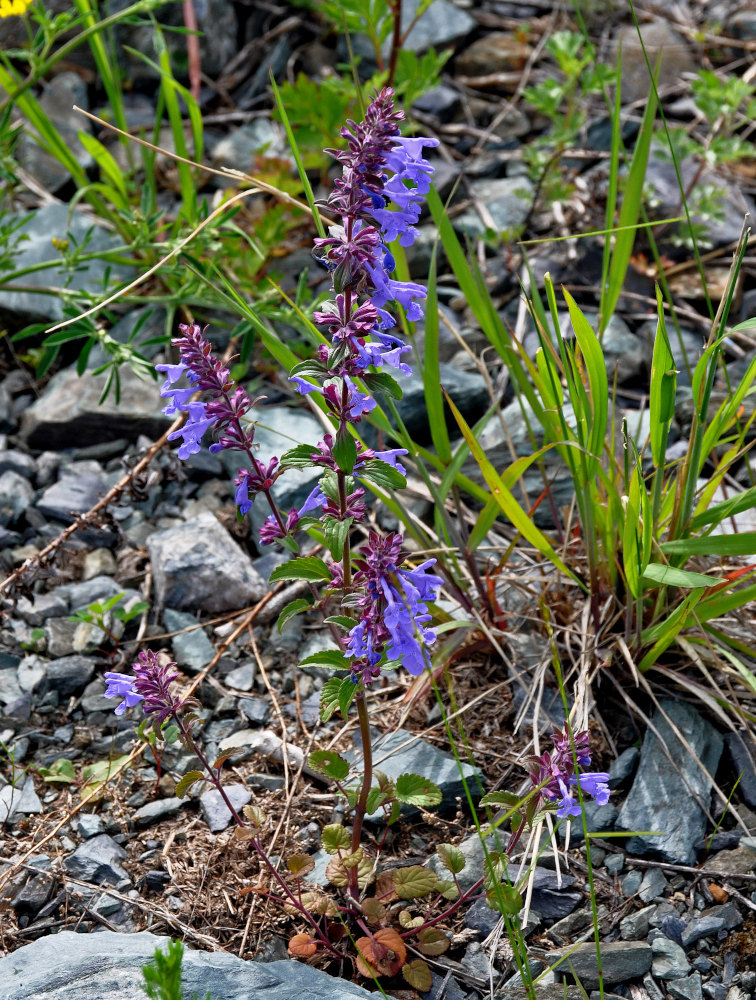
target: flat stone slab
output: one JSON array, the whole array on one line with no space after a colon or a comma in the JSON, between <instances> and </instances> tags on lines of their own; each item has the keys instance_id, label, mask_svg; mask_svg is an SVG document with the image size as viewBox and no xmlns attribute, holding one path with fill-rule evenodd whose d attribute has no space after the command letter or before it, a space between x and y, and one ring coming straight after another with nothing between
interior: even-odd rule
<instances>
[{"instance_id":1,"label":"flat stone slab","mask_svg":"<svg viewBox=\"0 0 756 1000\"><path fill-rule=\"evenodd\" d=\"M49 1000L144 1000L141 966L152 960L156 948L166 949L169 939L146 932L130 934L105 931L87 934L64 931L37 940L0 960L0 978L4 1000L28 1000L39 997ZM244 960L225 952L206 953L185 949L182 982L184 997L205 997L208 989L213 1000L330 1000L368 999L373 995L348 982L331 978L325 973L298 962L283 960L262 964Z\"/></svg>"}]
</instances>

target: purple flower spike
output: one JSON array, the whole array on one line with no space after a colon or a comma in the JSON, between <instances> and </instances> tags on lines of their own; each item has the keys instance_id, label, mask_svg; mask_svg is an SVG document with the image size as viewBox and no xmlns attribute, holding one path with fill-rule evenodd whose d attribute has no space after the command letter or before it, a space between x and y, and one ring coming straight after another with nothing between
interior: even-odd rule
<instances>
[{"instance_id":1,"label":"purple flower spike","mask_svg":"<svg viewBox=\"0 0 756 1000\"><path fill-rule=\"evenodd\" d=\"M540 788L540 794L544 799L558 803L557 818L581 815L580 803L573 790L578 786L581 792L593 798L599 806L609 802L610 791L608 786L609 774L604 772L575 772L575 759L579 767L590 766L589 734L587 730L570 735L569 727L565 726L564 731L555 727L552 735L554 750L529 759L531 782Z\"/></svg>"}]
</instances>

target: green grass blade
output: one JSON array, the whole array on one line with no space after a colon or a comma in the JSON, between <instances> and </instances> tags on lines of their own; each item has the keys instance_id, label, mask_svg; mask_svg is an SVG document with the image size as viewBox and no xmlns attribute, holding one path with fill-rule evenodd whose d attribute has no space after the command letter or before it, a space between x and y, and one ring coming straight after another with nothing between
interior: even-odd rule
<instances>
[{"instance_id":1,"label":"green grass blade","mask_svg":"<svg viewBox=\"0 0 756 1000\"><path fill-rule=\"evenodd\" d=\"M716 555L720 556L749 555L756 554L756 531L735 534L721 535L709 535L702 537L672 540L661 543L660 548L665 555L681 555L687 557L702 555Z\"/></svg>"}]
</instances>

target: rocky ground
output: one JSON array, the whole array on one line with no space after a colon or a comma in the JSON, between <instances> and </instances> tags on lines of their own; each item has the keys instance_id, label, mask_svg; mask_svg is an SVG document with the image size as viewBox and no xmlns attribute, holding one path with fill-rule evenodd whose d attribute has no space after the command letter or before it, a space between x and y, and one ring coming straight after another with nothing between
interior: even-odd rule
<instances>
[{"instance_id":1,"label":"rocky ground","mask_svg":"<svg viewBox=\"0 0 756 1000\"><path fill-rule=\"evenodd\" d=\"M95 349L81 378L64 351L59 369L39 383L6 345L0 400L0 551L7 582L0 645L0 937L0 994L11 982L8 998L59 997L99 966L82 997L137 997L138 967L154 950L153 934L181 936L195 951L188 962L190 988L220 997L363 996L359 987L286 959L292 920L243 893L258 873L248 851L231 836L229 813L214 791L175 797L175 784L193 758L171 746L159 762L137 748L133 724L104 699L103 671L124 667L143 645L170 651L202 706L202 742L209 757L228 745L237 748L228 777L233 804L260 803L272 819L266 834L273 855L296 847L315 856L314 880L326 878L318 829L342 813L332 789L305 765L309 751L328 746L352 749L352 727L318 723L318 698L326 673L297 663L330 643L307 617L296 617L280 635L274 619L293 592L267 582L281 555L256 549L254 527L235 520L231 463L205 453L181 464L170 450L156 385L123 371L120 405L99 403L105 377L92 374L102 358ZM661 831L650 836L595 839L592 853L605 985L625 1000L744 1000L756 992L756 774L752 731L726 732L700 707L670 688L641 696L642 716L630 717L608 682L601 687L594 758L612 774L612 804L588 810L589 828L596 832ZM540 204L519 160L522 146L544 126L517 96L522 75L545 73L539 39L567 18L544 3L453 4L436 0L409 43L416 48L455 46L441 84L413 108L418 121L443 140L437 175L443 192L462 169L463 182L452 213L457 231L474 239L503 316L528 346L533 338L517 292L521 261L482 237L524 225L526 236L601 228L607 119L589 116L573 168L574 193L559 210ZM285 148L266 97L267 64L281 74L336 63L340 51L300 9L257 3L244 8L214 0L206 6L215 31L202 45L203 72L219 85L202 91L210 157L216 164ZM515 727L541 667L543 638L533 634L523 582L512 574L500 596L508 615L503 658L490 650L452 668L457 701L478 769L466 773L477 790L524 787L519 757L528 747ZM418 770L443 787L443 809L406 817L389 843L391 857L412 864L432 858L438 842L461 843L471 881L483 863L435 697L425 692L410 700L407 678L394 676L375 695L373 715L387 774ZM566 951L586 990L598 989L583 834L574 828L558 869L549 851L539 861L526 927L535 975ZM706 25L723 23L740 75L756 48L756 17L723 3L644 11L661 64L669 115L691 122L690 98L682 82L701 60ZM453 922L452 949L432 962L435 983L427 998L485 997L519 997L519 978L496 914L479 901ZM653 331L653 284L638 258L620 315L608 328L603 347L633 434L643 441L649 421L645 401ZM442 382L470 421L489 406L491 383L473 358L486 342L451 274L441 272ZM85 234L91 221L78 210L68 223L68 177L32 149L25 166L49 196L15 206L29 213L19 258L28 265L54 256L49 233ZM322 432L267 368L256 378L263 394L256 439L263 460ZM532 268L576 289L587 309L600 272L599 242L589 239L535 249ZM623 37L627 128L637 128L645 81L624 11L594 16L589 24L605 57ZM724 218L710 225L712 281L728 262L746 210L753 210L754 180L746 172L725 174ZM0 312L9 332L64 316L60 299L34 293L36 280L55 286L64 273L27 274L23 291L0 288ZM519 405L504 393L500 423L490 422L481 444L500 466L533 448ZM687 347L695 361L708 328L687 256L669 243ZM84 66L52 78L45 97L62 114L94 93ZM141 307L117 316L110 335L123 342L143 317L142 342L163 332L163 310ZM410 379L399 408L416 441L430 439L421 384ZM678 213L667 164L652 159L647 180L659 218ZM130 621L105 613L105 630L71 615L118 595ZM750 262L738 294L736 320L756 313L756 272ZM674 432L684 444L690 423L690 386L682 372ZM304 242L275 264L284 283L294 281L310 253ZM284 479L283 507L293 506L311 490L312 476L305 472ZM743 335L729 344L729 371L735 378L753 356L753 342ZM128 754L132 758L97 801L81 808L82 795ZM144 79L128 98L134 123L155 113ZM547 686L537 723L562 722L558 694ZM411 266L424 274L434 231L427 221ZM96 262L72 280L96 294L105 273ZM431 508L421 482L411 480L411 508L422 519ZM558 475L551 488L557 504L569 501L570 483ZM543 994L564 996L559 972L542 979ZM105 248L113 235L98 229L89 247ZM395 527L388 511L375 511L382 526ZM161 346L144 348L157 361Z\"/></svg>"}]
</instances>

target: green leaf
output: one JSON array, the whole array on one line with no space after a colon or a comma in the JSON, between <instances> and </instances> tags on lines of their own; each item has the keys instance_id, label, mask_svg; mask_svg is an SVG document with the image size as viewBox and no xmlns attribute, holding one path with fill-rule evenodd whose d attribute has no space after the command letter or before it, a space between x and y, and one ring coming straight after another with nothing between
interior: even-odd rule
<instances>
[{"instance_id":1,"label":"green leaf","mask_svg":"<svg viewBox=\"0 0 756 1000\"><path fill-rule=\"evenodd\" d=\"M327 517L324 522L324 530L325 542L333 559L336 560L341 560L349 533L351 527L354 520L354 517L348 517L343 520L333 517Z\"/></svg>"},{"instance_id":2,"label":"green leaf","mask_svg":"<svg viewBox=\"0 0 756 1000\"><path fill-rule=\"evenodd\" d=\"M431 988L433 983L432 974L430 969L426 962L421 959L414 959L413 961L405 964L401 969L402 975L406 982L414 989L422 993L428 992Z\"/></svg>"},{"instance_id":3,"label":"green leaf","mask_svg":"<svg viewBox=\"0 0 756 1000\"><path fill-rule=\"evenodd\" d=\"M178 726L174 723L165 728L162 733L162 737L165 742L169 744L174 744L178 739L180 731Z\"/></svg>"},{"instance_id":4,"label":"green leaf","mask_svg":"<svg viewBox=\"0 0 756 1000\"><path fill-rule=\"evenodd\" d=\"M643 575L644 580L666 586L689 588L709 587L725 582L722 578L715 577L679 569L659 563L649 563Z\"/></svg>"},{"instance_id":5,"label":"green leaf","mask_svg":"<svg viewBox=\"0 0 756 1000\"><path fill-rule=\"evenodd\" d=\"M652 359L649 396L650 418L650 439L653 462L657 469L662 468L665 459L666 445L669 427L674 416L677 379L677 374L666 328L664 305L660 288L657 284L656 290L658 322Z\"/></svg>"},{"instance_id":6,"label":"green leaf","mask_svg":"<svg viewBox=\"0 0 756 1000\"><path fill-rule=\"evenodd\" d=\"M727 535L712 535L696 538L679 539L661 543L660 548L666 554L670 554L687 556L711 554L720 556L743 555L749 555L756 554L756 531Z\"/></svg>"},{"instance_id":7,"label":"green leaf","mask_svg":"<svg viewBox=\"0 0 756 1000\"><path fill-rule=\"evenodd\" d=\"M329 854L335 854L340 850L349 850L351 847L351 839L349 833L342 824L329 824L324 827L321 834L321 838L323 849Z\"/></svg>"},{"instance_id":8,"label":"green leaf","mask_svg":"<svg viewBox=\"0 0 756 1000\"><path fill-rule=\"evenodd\" d=\"M497 790L485 794L480 800L480 806L500 806L509 807L518 806L521 801L521 797L511 792L503 790Z\"/></svg>"},{"instance_id":9,"label":"green leaf","mask_svg":"<svg viewBox=\"0 0 756 1000\"><path fill-rule=\"evenodd\" d=\"M493 909L505 915L513 916L520 912L524 904L521 895L515 886L500 885L496 890L489 890L486 894L486 902Z\"/></svg>"},{"instance_id":10,"label":"green leaf","mask_svg":"<svg viewBox=\"0 0 756 1000\"><path fill-rule=\"evenodd\" d=\"M355 439L349 431L346 424L342 427L340 427L337 433L332 452L337 465L342 471L348 474L352 474L356 460L357 452Z\"/></svg>"},{"instance_id":11,"label":"green leaf","mask_svg":"<svg viewBox=\"0 0 756 1000\"><path fill-rule=\"evenodd\" d=\"M383 372L363 375L362 380L371 394L377 393L386 395L396 400L402 399L403 395L403 391L397 381L393 377Z\"/></svg>"},{"instance_id":12,"label":"green leaf","mask_svg":"<svg viewBox=\"0 0 756 1000\"><path fill-rule=\"evenodd\" d=\"M204 777L201 771L193 770L185 773L176 785L175 790L175 795L179 798L183 798L194 783Z\"/></svg>"},{"instance_id":13,"label":"green leaf","mask_svg":"<svg viewBox=\"0 0 756 1000\"><path fill-rule=\"evenodd\" d=\"M359 478L372 482L379 487L398 490L406 488L407 482L405 476L396 469L377 459L366 461L359 471Z\"/></svg>"},{"instance_id":14,"label":"green leaf","mask_svg":"<svg viewBox=\"0 0 756 1000\"><path fill-rule=\"evenodd\" d=\"M356 620L348 616L334 615L335 616L330 616L324 619L324 624L334 624L344 629L348 632L357 624Z\"/></svg>"},{"instance_id":15,"label":"green leaf","mask_svg":"<svg viewBox=\"0 0 756 1000\"><path fill-rule=\"evenodd\" d=\"M326 649L310 654L301 661L299 665L301 667L314 666L338 670L351 670L351 665L350 661L340 650L330 649ZM339 679L336 683L340 683Z\"/></svg>"},{"instance_id":16,"label":"green leaf","mask_svg":"<svg viewBox=\"0 0 756 1000\"><path fill-rule=\"evenodd\" d=\"M348 711L357 689L357 684L353 682L350 678L345 678L340 681L340 686L338 698L340 711L345 720L348 715Z\"/></svg>"},{"instance_id":17,"label":"green leaf","mask_svg":"<svg viewBox=\"0 0 756 1000\"><path fill-rule=\"evenodd\" d=\"M366 804L366 814L370 817L378 808L391 799L390 793L378 787L374 787L369 792Z\"/></svg>"},{"instance_id":18,"label":"green leaf","mask_svg":"<svg viewBox=\"0 0 756 1000\"><path fill-rule=\"evenodd\" d=\"M406 773L399 776L396 780L396 797L401 803L425 807L435 806L441 803L443 796L441 789L434 783L428 779L414 773Z\"/></svg>"},{"instance_id":19,"label":"green leaf","mask_svg":"<svg viewBox=\"0 0 756 1000\"><path fill-rule=\"evenodd\" d=\"M459 847L446 843L442 843L437 846L437 853L441 862L451 873L456 874L460 873L465 868L466 862L464 854Z\"/></svg>"},{"instance_id":20,"label":"green leaf","mask_svg":"<svg viewBox=\"0 0 756 1000\"><path fill-rule=\"evenodd\" d=\"M395 890L401 899L412 899L426 896L435 890L439 881L437 875L429 869L418 865L414 865L395 869L392 874L392 878Z\"/></svg>"},{"instance_id":21,"label":"green leaf","mask_svg":"<svg viewBox=\"0 0 756 1000\"><path fill-rule=\"evenodd\" d=\"M284 607L279 616L277 626L279 634L282 632L287 622L297 615L311 609L313 604L313 599L304 597L292 601Z\"/></svg>"},{"instance_id":22,"label":"green leaf","mask_svg":"<svg viewBox=\"0 0 756 1000\"><path fill-rule=\"evenodd\" d=\"M436 927L429 927L419 932L417 936L418 946L418 950L423 954L429 956L436 956L442 954L449 949L450 941L443 931Z\"/></svg>"},{"instance_id":23,"label":"green leaf","mask_svg":"<svg viewBox=\"0 0 756 1000\"><path fill-rule=\"evenodd\" d=\"M323 722L327 722L339 707L339 695L341 682L339 678L332 678L325 682L321 690L320 703L320 717Z\"/></svg>"},{"instance_id":24,"label":"green leaf","mask_svg":"<svg viewBox=\"0 0 756 1000\"><path fill-rule=\"evenodd\" d=\"M66 758L59 758L48 768L40 768L40 772L47 783L64 783L69 784L74 782L76 777L74 765L72 761Z\"/></svg>"},{"instance_id":25,"label":"green leaf","mask_svg":"<svg viewBox=\"0 0 756 1000\"><path fill-rule=\"evenodd\" d=\"M302 444L284 453L281 458L280 463L280 468L308 468L312 466L312 456L316 449L312 445Z\"/></svg>"},{"instance_id":26,"label":"green leaf","mask_svg":"<svg viewBox=\"0 0 756 1000\"><path fill-rule=\"evenodd\" d=\"M328 750L319 750L310 754L308 758L308 763L311 768L334 780L340 781L347 777L350 767L349 762L337 752Z\"/></svg>"},{"instance_id":27,"label":"green leaf","mask_svg":"<svg viewBox=\"0 0 756 1000\"><path fill-rule=\"evenodd\" d=\"M293 559L274 569L269 578L271 583L282 581L304 580L312 582L331 579L331 572L325 561L317 557L308 556Z\"/></svg>"}]
</instances>

